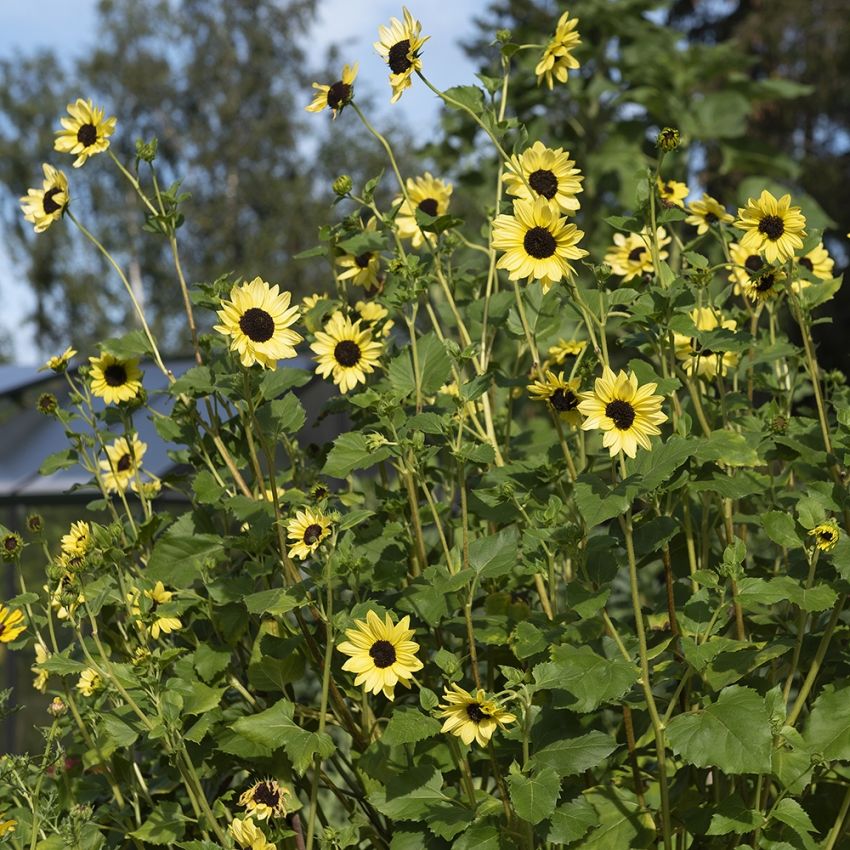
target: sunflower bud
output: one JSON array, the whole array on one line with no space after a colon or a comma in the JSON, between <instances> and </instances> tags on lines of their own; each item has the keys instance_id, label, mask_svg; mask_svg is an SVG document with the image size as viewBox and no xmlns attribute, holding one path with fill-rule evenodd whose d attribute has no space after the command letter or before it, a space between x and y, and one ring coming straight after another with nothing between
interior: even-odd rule
<instances>
[{"instance_id":1,"label":"sunflower bud","mask_svg":"<svg viewBox=\"0 0 850 850\"><path fill-rule=\"evenodd\" d=\"M135 143L137 159L151 164L155 159L157 155L158 145L158 141L154 136L150 141L145 142L141 139L137 139Z\"/></svg>"},{"instance_id":2,"label":"sunflower bud","mask_svg":"<svg viewBox=\"0 0 850 850\"><path fill-rule=\"evenodd\" d=\"M676 150L680 144L680 136L679 132L676 128L668 127L664 127L659 133L656 140L656 147L665 152L670 152Z\"/></svg>"},{"instance_id":3,"label":"sunflower bud","mask_svg":"<svg viewBox=\"0 0 850 850\"><path fill-rule=\"evenodd\" d=\"M333 181L332 188L335 194L341 197L348 195L351 191L353 186L352 178L346 174L341 175Z\"/></svg>"},{"instance_id":4,"label":"sunflower bud","mask_svg":"<svg viewBox=\"0 0 850 850\"><path fill-rule=\"evenodd\" d=\"M67 713L67 707L60 697L55 697L47 708L47 713L54 718L58 718Z\"/></svg>"},{"instance_id":5,"label":"sunflower bud","mask_svg":"<svg viewBox=\"0 0 850 850\"><path fill-rule=\"evenodd\" d=\"M23 540L20 535L15 532L10 532L0 537L0 558L10 562L18 558L23 549Z\"/></svg>"},{"instance_id":6,"label":"sunflower bud","mask_svg":"<svg viewBox=\"0 0 850 850\"><path fill-rule=\"evenodd\" d=\"M38 398L36 404L36 410L46 416L55 415L58 408L58 401L55 395L51 393L42 393Z\"/></svg>"},{"instance_id":7,"label":"sunflower bud","mask_svg":"<svg viewBox=\"0 0 850 850\"><path fill-rule=\"evenodd\" d=\"M44 518L39 514L33 514L27 517L26 523L28 531L33 534L40 534L44 528Z\"/></svg>"},{"instance_id":8,"label":"sunflower bud","mask_svg":"<svg viewBox=\"0 0 850 850\"><path fill-rule=\"evenodd\" d=\"M511 31L508 29L499 29L495 34L495 39L500 43L505 44L511 41L512 35Z\"/></svg>"}]
</instances>

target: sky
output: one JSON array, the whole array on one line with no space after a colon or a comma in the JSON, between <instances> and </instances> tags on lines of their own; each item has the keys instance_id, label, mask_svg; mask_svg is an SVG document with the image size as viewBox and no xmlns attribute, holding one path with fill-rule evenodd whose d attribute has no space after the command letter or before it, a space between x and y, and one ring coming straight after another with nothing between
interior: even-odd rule
<instances>
[{"instance_id":1,"label":"sky","mask_svg":"<svg viewBox=\"0 0 850 850\"><path fill-rule=\"evenodd\" d=\"M342 63L359 61L360 67L356 85L361 91L370 90L389 118L423 127L436 126L436 116L440 108L438 99L417 80L390 112L390 92L386 66L372 47L378 36L378 26L389 24L391 17L402 17L402 0L318 0L318 17L309 38L314 55L321 56L326 48L338 43ZM18 50L25 52L40 48L53 48L67 56L79 55L92 43L95 32L97 0L0 0L0 56L6 57ZM423 34L431 35L423 53L429 79L440 89L474 82L474 68L457 43L472 33L474 17L483 13L488 4L483 0L406 0L411 11L423 24ZM23 322L35 303L25 283L14 268L6 248L7 236L0 231L0 298L6 307L0 317L0 328L10 333L14 342L13 359L21 364L37 364L52 352L39 352L31 330ZM305 105L312 99L308 90L305 94ZM41 182L33 175L33 187ZM23 186L18 194L25 194L27 187Z\"/></svg>"}]
</instances>

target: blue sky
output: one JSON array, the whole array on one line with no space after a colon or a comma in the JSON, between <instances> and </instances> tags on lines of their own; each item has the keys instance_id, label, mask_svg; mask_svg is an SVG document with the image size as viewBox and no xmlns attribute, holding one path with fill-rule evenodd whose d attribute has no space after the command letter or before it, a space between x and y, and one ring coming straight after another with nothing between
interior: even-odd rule
<instances>
[{"instance_id":1,"label":"blue sky","mask_svg":"<svg viewBox=\"0 0 850 850\"><path fill-rule=\"evenodd\" d=\"M314 55L320 56L332 43L340 44L342 62L361 62L356 86L374 93L386 120L398 120L422 128L435 125L439 106L437 98L418 81L390 111L386 66L372 48L380 24L388 24L391 17L401 17L402 0L319 0L317 22L310 36ZM7 56L17 49L27 52L39 48L51 47L67 55L79 55L91 44L95 29L97 0L0 0L0 56ZM431 36L424 53L429 78L439 89L474 82L474 69L458 45L458 41L471 34L473 18L486 10L488 0L409 0L408 6L423 25L423 33ZM37 363L51 352L38 352L30 329L22 324L26 314L32 310L33 300L25 283L19 279L4 248L7 238L0 232L0 297L7 308L0 317L0 328L12 332L15 343L14 358L20 363ZM311 100L308 90L305 94L305 105ZM21 187L20 194L24 194L27 187Z\"/></svg>"}]
</instances>

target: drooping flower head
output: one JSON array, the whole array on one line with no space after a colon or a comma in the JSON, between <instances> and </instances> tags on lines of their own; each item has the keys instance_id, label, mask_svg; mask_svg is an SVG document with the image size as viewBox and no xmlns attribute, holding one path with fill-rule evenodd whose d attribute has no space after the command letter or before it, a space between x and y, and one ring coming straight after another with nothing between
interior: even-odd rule
<instances>
[{"instance_id":1,"label":"drooping flower head","mask_svg":"<svg viewBox=\"0 0 850 850\"><path fill-rule=\"evenodd\" d=\"M822 240L814 248L801 257L797 258L797 264L805 269L815 277L821 280L829 280L833 279L834 261L825 248ZM798 291L811 283L803 277L796 277L792 285Z\"/></svg>"},{"instance_id":2,"label":"drooping flower head","mask_svg":"<svg viewBox=\"0 0 850 850\"><path fill-rule=\"evenodd\" d=\"M407 88L411 86L413 73L422 69L420 56L421 48L430 36L421 37L421 22L415 20L407 8L403 7L403 22L391 17L390 26L379 26L379 41L374 43L375 50L383 57L390 69L389 79L393 92L391 102L395 103Z\"/></svg>"},{"instance_id":3,"label":"drooping flower head","mask_svg":"<svg viewBox=\"0 0 850 850\"><path fill-rule=\"evenodd\" d=\"M543 379L538 379L528 386L529 395L535 400L547 402L550 409L562 419L571 425L577 425L582 421L577 407L581 399L579 391L580 385L579 379L565 380L563 371L557 374L546 369Z\"/></svg>"},{"instance_id":4,"label":"drooping flower head","mask_svg":"<svg viewBox=\"0 0 850 850\"><path fill-rule=\"evenodd\" d=\"M150 607L149 612L153 619L150 629L150 634L155 640L160 638L160 634L169 634L182 629L182 622L178 617L158 611L159 606L172 602L174 593L166 590L162 581L158 580L155 584L154 588L144 591L144 595L149 601ZM132 612L137 615L141 613L137 602ZM135 595L138 599L138 589Z\"/></svg>"},{"instance_id":5,"label":"drooping flower head","mask_svg":"<svg viewBox=\"0 0 850 850\"><path fill-rule=\"evenodd\" d=\"M249 368L257 363L264 368L275 369L278 360L295 357L295 348L304 338L291 328L299 316L298 306L290 306L291 293L279 291L278 285L271 286L259 277L255 277L251 282L232 287L229 300L221 300L222 309L216 312L222 324L214 325L215 330L230 338L230 349L238 353L242 365Z\"/></svg>"},{"instance_id":6,"label":"drooping flower head","mask_svg":"<svg viewBox=\"0 0 850 850\"><path fill-rule=\"evenodd\" d=\"M579 169L575 168L575 163L562 148L550 149L538 140L520 155L513 155L506 165L504 179L508 193L525 200L534 200L540 196L556 203L563 214L569 215L574 213L581 207L576 195L584 190L581 185L583 178Z\"/></svg>"},{"instance_id":7,"label":"drooping flower head","mask_svg":"<svg viewBox=\"0 0 850 850\"><path fill-rule=\"evenodd\" d=\"M451 733L461 738L464 744L470 745L473 741L485 748L497 729L505 729L507 725L516 721L516 716L505 710L497 700L488 699L484 690L479 688L474 695L453 682L449 687L445 688L443 696L444 703L438 705L441 710L440 716L445 719L441 731Z\"/></svg>"},{"instance_id":8,"label":"drooping flower head","mask_svg":"<svg viewBox=\"0 0 850 850\"><path fill-rule=\"evenodd\" d=\"M581 427L585 430L599 429L604 432L603 445L608 448L612 458L620 451L634 459L638 446L651 451L650 436L661 434L657 426L667 420L667 416L661 410L662 396L654 394L657 385L651 382L640 387L636 374L621 371L617 375L606 365L601 378L596 379L593 391L582 394L579 410L586 418Z\"/></svg>"},{"instance_id":9,"label":"drooping flower head","mask_svg":"<svg viewBox=\"0 0 850 850\"><path fill-rule=\"evenodd\" d=\"M429 171L423 175L407 179L406 186L407 198L398 195L394 200L394 205L399 205L395 223L400 239L410 239L412 248L420 248L426 238L433 243L435 236L431 233L423 233L416 219L415 213L417 209L432 217L439 217L447 213L453 188L452 184L434 177Z\"/></svg>"},{"instance_id":10,"label":"drooping flower head","mask_svg":"<svg viewBox=\"0 0 850 850\"><path fill-rule=\"evenodd\" d=\"M147 445L139 440L134 433L129 440L125 437L119 437L109 446L105 448L107 458L99 462L104 487L107 493L124 492L129 485L133 490L137 490L137 474L141 469L143 457L147 449Z\"/></svg>"},{"instance_id":11,"label":"drooping flower head","mask_svg":"<svg viewBox=\"0 0 850 850\"><path fill-rule=\"evenodd\" d=\"M238 844L244 850L276 850L275 844L269 842L260 828L256 825L251 817L247 817L243 819L234 818L229 827L229 832Z\"/></svg>"},{"instance_id":12,"label":"drooping flower head","mask_svg":"<svg viewBox=\"0 0 850 850\"><path fill-rule=\"evenodd\" d=\"M83 521L76 521L71 524L69 532L62 537L60 543L62 552L71 555L78 555L82 556L86 554L90 548L92 543L91 528L90 523Z\"/></svg>"},{"instance_id":13,"label":"drooping flower head","mask_svg":"<svg viewBox=\"0 0 850 850\"><path fill-rule=\"evenodd\" d=\"M355 284L361 286L369 292L380 290L381 282L379 275L380 269L380 251L374 251L366 251L358 255L344 253L335 259L336 264L345 270L338 275L339 280L350 280ZM377 219L373 216L365 225L364 232L371 233L377 233Z\"/></svg>"},{"instance_id":14,"label":"drooping flower head","mask_svg":"<svg viewBox=\"0 0 850 850\"><path fill-rule=\"evenodd\" d=\"M614 273L623 277L623 282L627 282L640 275L653 274L654 270L652 252L650 247L651 237L646 226L640 233L614 234L614 245L605 255L604 262L609 265ZM657 227L656 237L659 250L658 256L661 261L669 256L664 248L671 240L662 227Z\"/></svg>"},{"instance_id":15,"label":"drooping flower head","mask_svg":"<svg viewBox=\"0 0 850 850\"><path fill-rule=\"evenodd\" d=\"M708 231L710 227L720 222L725 223L732 223L734 218L716 199L704 193L701 200L694 201L688 205L689 215L685 218L685 222L697 228L698 235L702 235Z\"/></svg>"},{"instance_id":16,"label":"drooping flower head","mask_svg":"<svg viewBox=\"0 0 850 850\"><path fill-rule=\"evenodd\" d=\"M736 227L745 231L740 240L741 246L763 254L767 261L771 263L778 261L783 262L793 257L796 251L802 249L806 220L799 207L791 206L791 197L788 193L777 200L768 190L763 190L758 200L748 199L747 206L738 210L738 218L734 223Z\"/></svg>"},{"instance_id":17,"label":"drooping flower head","mask_svg":"<svg viewBox=\"0 0 850 850\"><path fill-rule=\"evenodd\" d=\"M97 357L90 357L90 387L93 394L103 399L106 404L117 404L135 399L142 387L142 373L139 368L139 361L135 359L122 359L106 352Z\"/></svg>"},{"instance_id":18,"label":"drooping flower head","mask_svg":"<svg viewBox=\"0 0 850 850\"><path fill-rule=\"evenodd\" d=\"M561 339L554 345L549 347L548 351L548 355L551 361L558 365L562 365L565 361L567 357L576 357L582 353L586 348L587 344L587 340L572 340L568 341Z\"/></svg>"},{"instance_id":19,"label":"drooping flower head","mask_svg":"<svg viewBox=\"0 0 850 850\"><path fill-rule=\"evenodd\" d=\"M287 812L286 799L290 792L275 780L267 779L255 783L240 796L239 805L245 807L249 815L262 821L267 819L285 816Z\"/></svg>"},{"instance_id":20,"label":"drooping flower head","mask_svg":"<svg viewBox=\"0 0 850 850\"><path fill-rule=\"evenodd\" d=\"M718 374L725 375L728 369L735 366L739 360L736 352L715 352L703 347L695 337L689 337L683 334L674 333L674 344L676 357L682 361L682 367L688 375L704 377L711 380ZM697 307L689 314L698 331L709 331L721 328L735 331L738 323L731 319L724 319L716 311L706 307Z\"/></svg>"},{"instance_id":21,"label":"drooping flower head","mask_svg":"<svg viewBox=\"0 0 850 850\"><path fill-rule=\"evenodd\" d=\"M30 669L34 675L33 688L43 694L46 690L49 674L42 665L49 659L50 655L46 647L42 642L39 641L34 644L35 658L35 663Z\"/></svg>"},{"instance_id":22,"label":"drooping flower head","mask_svg":"<svg viewBox=\"0 0 850 850\"><path fill-rule=\"evenodd\" d=\"M92 101L78 98L76 102L67 106L69 116L60 119L63 130L57 131L54 147L57 151L71 154L77 157L73 164L75 168L81 167L89 157L107 150L110 144L108 138L113 134L116 124L116 117L105 118L104 109L93 106Z\"/></svg>"},{"instance_id":23,"label":"drooping flower head","mask_svg":"<svg viewBox=\"0 0 850 850\"><path fill-rule=\"evenodd\" d=\"M689 190L686 184L673 180L663 181L660 176L657 179L657 189L661 200L664 205L668 207L674 207L684 208L684 200L689 195Z\"/></svg>"},{"instance_id":24,"label":"drooping flower head","mask_svg":"<svg viewBox=\"0 0 850 850\"><path fill-rule=\"evenodd\" d=\"M311 347L317 356L317 373L323 377L330 376L344 394L361 383L365 383L367 374L373 372L379 361L383 348L383 343L375 340L368 329L361 329L360 319L354 322L337 310L325 325L323 330L316 333L315 340Z\"/></svg>"},{"instance_id":25,"label":"drooping flower head","mask_svg":"<svg viewBox=\"0 0 850 850\"><path fill-rule=\"evenodd\" d=\"M94 695L97 691L101 689L103 683L101 678L97 671L92 668L87 668L81 672L76 687L83 696L90 697Z\"/></svg>"},{"instance_id":26,"label":"drooping flower head","mask_svg":"<svg viewBox=\"0 0 850 850\"><path fill-rule=\"evenodd\" d=\"M308 507L296 512L296 516L287 523L287 534L290 541L289 556L303 560L311 555L331 533L332 520L320 512Z\"/></svg>"},{"instance_id":27,"label":"drooping flower head","mask_svg":"<svg viewBox=\"0 0 850 850\"><path fill-rule=\"evenodd\" d=\"M588 252L577 246L585 234L560 216L557 205L539 196L535 201L518 199L513 202L513 214L500 214L493 223L492 244L494 248L504 252L497 264L498 268L508 270L510 279L540 280L545 291L564 278L571 280L575 278L575 270L569 261L583 258Z\"/></svg>"},{"instance_id":28,"label":"drooping flower head","mask_svg":"<svg viewBox=\"0 0 850 850\"><path fill-rule=\"evenodd\" d=\"M19 610L12 610L0 603L0 643L7 643L14 640L25 630L26 626L23 613Z\"/></svg>"},{"instance_id":29,"label":"drooping flower head","mask_svg":"<svg viewBox=\"0 0 850 850\"><path fill-rule=\"evenodd\" d=\"M305 109L316 114L327 107L332 110L334 120L345 106L352 101L354 94L353 84L358 72L358 62L351 66L346 64L342 69L341 79L330 85L326 85L313 82L312 87L317 90L313 100Z\"/></svg>"},{"instance_id":30,"label":"drooping flower head","mask_svg":"<svg viewBox=\"0 0 850 850\"><path fill-rule=\"evenodd\" d=\"M48 164L43 164L43 170L44 178L41 189L29 188L26 196L20 198L20 203L25 219L33 224L36 233L43 232L62 216L69 203L70 197L67 178L64 173Z\"/></svg>"},{"instance_id":31,"label":"drooping flower head","mask_svg":"<svg viewBox=\"0 0 850 850\"><path fill-rule=\"evenodd\" d=\"M577 30L578 18L569 19L569 14L566 10L559 19L554 35L545 48L542 56L535 68L538 85L545 80L549 90L553 88L554 79L565 84L568 79L568 72L580 67L579 63L571 53L581 42Z\"/></svg>"},{"instance_id":32,"label":"drooping flower head","mask_svg":"<svg viewBox=\"0 0 850 850\"><path fill-rule=\"evenodd\" d=\"M40 367L39 371L50 370L59 373L66 371L70 361L77 354L76 350L69 346L59 355L54 355L47 360L44 366Z\"/></svg>"},{"instance_id":33,"label":"drooping flower head","mask_svg":"<svg viewBox=\"0 0 850 850\"><path fill-rule=\"evenodd\" d=\"M840 533L839 528L835 520L831 519L817 525L808 532L809 536L814 537L815 546L822 551L831 551L837 544L840 538Z\"/></svg>"},{"instance_id":34,"label":"drooping flower head","mask_svg":"<svg viewBox=\"0 0 850 850\"><path fill-rule=\"evenodd\" d=\"M351 657L343 664L343 670L356 673L355 686L363 685L366 691L376 694L382 691L387 699L393 700L396 683L409 688L411 677L424 666L416 657L420 645L410 639L414 632L409 626L409 615L402 618L395 626L387 613L384 621L371 609L364 620L355 620L354 628L346 630L348 640L338 645L339 651Z\"/></svg>"}]
</instances>

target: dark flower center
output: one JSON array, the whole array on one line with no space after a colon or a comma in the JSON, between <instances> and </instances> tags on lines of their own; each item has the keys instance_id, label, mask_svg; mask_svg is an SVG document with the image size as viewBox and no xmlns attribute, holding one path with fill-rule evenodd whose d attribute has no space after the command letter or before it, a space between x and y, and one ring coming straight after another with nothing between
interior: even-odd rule
<instances>
[{"instance_id":1,"label":"dark flower center","mask_svg":"<svg viewBox=\"0 0 850 850\"><path fill-rule=\"evenodd\" d=\"M303 542L308 545L312 545L320 540L323 530L321 525L315 523L310 525L304 530Z\"/></svg>"},{"instance_id":2,"label":"dark flower center","mask_svg":"<svg viewBox=\"0 0 850 850\"><path fill-rule=\"evenodd\" d=\"M55 187L45 192L43 199L43 210L45 214L51 214L61 210L62 206L53 200L55 196L62 193L62 189Z\"/></svg>"},{"instance_id":3,"label":"dark flower center","mask_svg":"<svg viewBox=\"0 0 850 850\"><path fill-rule=\"evenodd\" d=\"M11 552L16 550L18 546L16 538L11 535L7 535L4 539L3 543L6 550Z\"/></svg>"},{"instance_id":4,"label":"dark flower center","mask_svg":"<svg viewBox=\"0 0 850 850\"><path fill-rule=\"evenodd\" d=\"M759 222L758 231L766 235L771 241L776 241L783 235L785 228L783 219L775 215L766 215Z\"/></svg>"},{"instance_id":5,"label":"dark flower center","mask_svg":"<svg viewBox=\"0 0 850 850\"><path fill-rule=\"evenodd\" d=\"M107 366L103 371L104 380L109 387L118 387L124 385L127 381L127 373L125 367L121 364L114 363Z\"/></svg>"},{"instance_id":6,"label":"dark flower center","mask_svg":"<svg viewBox=\"0 0 850 850\"><path fill-rule=\"evenodd\" d=\"M239 326L242 332L251 340L256 343L262 343L272 338L275 328L275 324L273 319L270 314L260 308L252 307L247 310L241 317L239 321Z\"/></svg>"},{"instance_id":7,"label":"dark flower center","mask_svg":"<svg viewBox=\"0 0 850 850\"><path fill-rule=\"evenodd\" d=\"M605 410L606 416L613 420L616 427L620 430L627 430L632 426L636 415L635 410L629 402L619 399L615 399L607 404Z\"/></svg>"},{"instance_id":8,"label":"dark flower center","mask_svg":"<svg viewBox=\"0 0 850 850\"><path fill-rule=\"evenodd\" d=\"M423 199L418 205L417 208L427 215L434 217L438 215L438 203L436 199L430 198Z\"/></svg>"},{"instance_id":9,"label":"dark flower center","mask_svg":"<svg viewBox=\"0 0 850 850\"><path fill-rule=\"evenodd\" d=\"M124 453L121 457L116 464L116 471L121 472L126 472L131 468L132 464L132 459L129 453Z\"/></svg>"},{"instance_id":10,"label":"dark flower center","mask_svg":"<svg viewBox=\"0 0 850 850\"><path fill-rule=\"evenodd\" d=\"M713 212L707 212L704 217L705 221L710 224L718 221L718 216Z\"/></svg>"},{"instance_id":11,"label":"dark flower center","mask_svg":"<svg viewBox=\"0 0 850 850\"><path fill-rule=\"evenodd\" d=\"M370 261L372 256L371 252L365 252L355 257L354 260L357 267L364 269L368 267Z\"/></svg>"},{"instance_id":12,"label":"dark flower center","mask_svg":"<svg viewBox=\"0 0 850 850\"><path fill-rule=\"evenodd\" d=\"M481 706L478 702L474 702L467 705L466 712L469 719L475 723L480 723L482 720L490 718L491 715L483 711Z\"/></svg>"},{"instance_id":13,"label":"dark flower center","mask_svg":"<svg viewBox=\"0 0 850 850\"><path fill-rule=\"evenodd\" d=\"M358 344L351 340L344 340L337 343L334 350L334 359L341 365L345 367L353 367L361 360L361 350Z\"/></svg>"},{"instance_id":14,"label":"dark flower center","mask_svg":"<svg viewBox=\"0 0 850 850\"><path fill-rule=\"evenodd\" d=\"M529 177L529 185L539 194L548 199L552 199L557 193L558 181L552 171L540 169L532 173Z\"/></svg>"},{"instance_id":15,"label":"dark flower center","mask_svg":"<svg viewBox=\"0 0 850 850\"><path fill-rule=\"evenodd\" d=\"M391 47L388 54L388 64L394 74L399 74L405 72L412 66L412 62L408 59L408 54L410 50L410 43L408 39L398 42Z\"/></svg>"},{"instance_id":16,"label":"dark flower center","mask_svg":"<svg viewBox=\"0 0 850 850\"><path fill-rule=\"evenodd\" d=\"M568 389L558 388L549 396L549 401L553 408L560 412L569 412L577 407L579 400L573 392Z\"/></svg>"},{"instance_id":17,"label":"dark flower center","mask_svg":"<svg viewBox=\"0 0 850 850\"><path fill-rule=\"evenodd\" d=\"M752 272L758 271L763 267L764 263L762 259L759 255L749 255L744 264L747 269Z\"/></svg>"},{"instance_id":18,"label":"dark flower center","mask_svg":"<svg viewBox=\"0 0 850 850\"><path fill-rule=\"evenodd\" d=\"M253 798L254 802L274 808L278 805L280 798L280 793L276 787L270 782L262 782L257 785L253 793Z\"/></svg>"},{"instance_id":19,"label":"dark flower center","mask_svg":"<svg viewBox=\"0 0 850 850\"><path fill-rule=\"evenodd\" d=\"M537 259L544 259L552 256L555 252L557 243L554 237L549 230L543 227L538 226L528 230L525 235L523 244L525 249L528 254Z\"/></svg>"},{"instance_id":20,"label":"dark flower center","mask_svg":"<svg viewBox=\"0 0 850 850\"><path fill-rule=\"evenodd\" d=\"M833 541L834 537L834 533L829 530L822 530L818 533L818 537L821 541L829 543Z\"/></svg>"},{"instance_id":21,"label":"dark flower center","mask_svg":"<svg viewBox=\"0 0 850 850\"><path fill-rule=\"evenodd\" d=\"M698 354L703 357L708 357L713 355L715 353L713 351L707 348L703 348L696 338L692 338L690 341L691 349L694 354Z\"/></svg>"},{"instance_id":22,"label":"dark flower center","mask_svg":"<svg viewBox=\"0 0 850 850\"><path fill-rule=\"evenodd\" d=\"M96 126L89 123L81 126L77 132L77 140L85 146L87 147L93 145L97 140L98 136Z\"/></svg>"},{"instance_id":23,"label":"dark flower center","mask_svg":"<svg viewBox=\"0 0 850 850\"><path fill-rule=\"evenodd\" d=\"M327 103L330 108L335 109L349 102L352 92L352 86L341 81L338 81L330 86L327 96Z\"/></svg>"},{"instance_id":24,"label":"dark flower center","mask_svg":"<svg viewBox=\"0 0 850 850\"><path fill-rule=\"evenodd\" d=\"M775 280L774 273L768 273L755 280L754 287L757 292L767 292L773 287Z\"/></svg>"},{"instance_id":25,"label":"dark flower center","mask_svg":"<svg viewBox=\"0 0 850 850\"><path fill-rule=\"evenodd\" d=\"M810 258L806 257L801 257L798 261L800 265L804 267L809 271L813 271L813 264Z\"/></svg>"},{"instance_id":26,"label":"dark flower center","mask_svg":"<svg viewBox=\"0 0 850 850\"><path fill-rule=\"evenodd\" d=\"M369 653L373 660L376 667L383 669L392 665L396 660L396 652L394 647L389 641L383 640L378 640L370 648Z\"/></svg>"},{"instance_id":27,"label":"dark flower center","mask_svg":"<svg viewBox=\"0 0 850 850\"><path fill-rule=\"evenodd\" d=\"M636 247L629 253L628 258L629 261L636 262L641 260L642 255L646 253L646 249L642 247Z\"/></svg>"}]
</instances>

